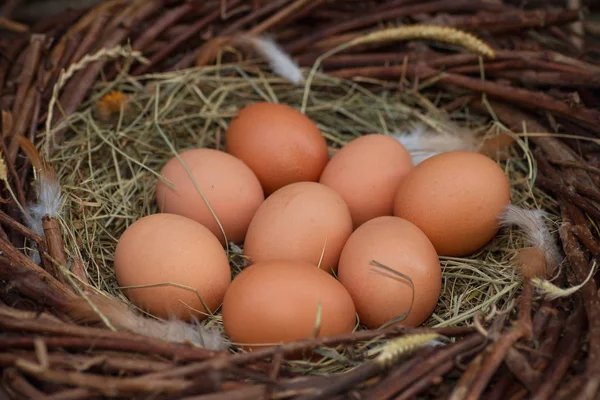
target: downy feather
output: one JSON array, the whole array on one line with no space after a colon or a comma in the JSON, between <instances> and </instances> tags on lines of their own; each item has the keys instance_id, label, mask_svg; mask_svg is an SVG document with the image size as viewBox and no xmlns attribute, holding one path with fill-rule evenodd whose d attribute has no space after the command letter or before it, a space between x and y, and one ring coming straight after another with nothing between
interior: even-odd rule
<instances>
[{"instance_id":1,"label":"downy feather","mask_svg":"<svg viewBox=\"0 0 600 400\"><path fill-rule=\"evenodd\" d=\"M409 133L398 133L393 135L408 151L412 155L413 164L416 165L437 154L453 151L476 151L477 147L475 139L472 135L466 134L459 135L455 134L440 133L427 130L425 126L421 125L417 125Z\"/></svg>"},{"instance_id":2,"label":"downy feather","mask_svg":"<svg viewBox=\"0 0 600 400\"><path fill-rule=\"evenodd\" d=\"M73 297L67 304L66 313L78 323L101 324L102 320L99 313L105 317L116 330L127 331L162 340L175 343L184 343L189 342L195 346L213 350L223 350L227 348L225 340L217 328L208 327L199 322L187 323L178 319L173 319L166 321L147 318L134 312L127 305L116 298L98 294L88 295L88 300L81 297ZM89 304L93 302L94 308Z\"/></svg>"},{"instance_id":3,"label":"downy feather","mask_svg":"<svg viewBox=\"0 0 600 400\"><path fill-rule=\"evenodd\" d=\"M22 136L18 136L17 140L21 148L27 156L37 173L37 179L34 184L36 196L36 201L28 205L25 209L24 221L29 228L40 236L44 237L44 232L42 220L43 216L48 216L52 218L59 218L63 198L60 185L52 167L45 162L31 141ZM34 262L39 264L40 260L39 254L36 249L31 256Z\"/></svg>"},{"instance_id":4,"label":"downy feather","mask_svg":"<svg viewBox=\"0 0 600 400\"><path fill-rule=\"evenodd\" d=\"M548 214L541 210L533 210L525 209L512 205L507 205L500 218L500 222L501 226L516 225L524 232L526 240L530 246L539 249L544 256L546 263L547 273L552 273L559 265L562 259L558 247L549 230L543 218Z\"/></svg>"},{"instance_id":5,"label":"downy feather","mask_svg":"<svg viewBox=\"0 0 600 400\"><path fill-rule=\"evenodd\" d=\"M299 67L292 59L272 38L265 36L260 36L242 35L237 38L239 42L250 44L270 65L274 73L275 73L296 85L300 84L304 79L303 75Z\"/></svg>"}]
</instances>

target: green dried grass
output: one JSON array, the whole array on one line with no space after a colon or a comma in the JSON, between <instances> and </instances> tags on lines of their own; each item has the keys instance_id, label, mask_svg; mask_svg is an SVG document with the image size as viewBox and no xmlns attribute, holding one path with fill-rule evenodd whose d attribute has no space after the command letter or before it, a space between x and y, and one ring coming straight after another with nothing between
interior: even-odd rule
<instances>
[{"instance_id":1,"label":"green dried grass","mask_svg":"<svg viewBox=\"0 0 600 400\"><path fill-rule=\"evenodd\" d=\"M179 152L194 147L224 148L224 134L229 122L243 106L258 101L281 102L299 109L304 102L305 88L291 86L282 80L266 75L254 65L248 64L224 65L133 78L123 74L120 81L98 86L84 107L42 138L42 146L55 131L68 123L70 131L51 160L63 185L66 199L66 211L62 224L71 255L82 255L92 287L127 300L117 285L112 267L114 250L121 233L140 217L157 212L154 196L155 183L161 168L172 156L171 145ZM417 124L424 124L432 129L459 134L465 127L487 136L509 131L498 122L486 123L461 110L446 115L438 107L453 99L446 93L430 99L412 90L398 90L397 85L371 80L363 85L317 74L312 81L305 113L317 123L327 140L332 154L341 146L359 135L371 133L390 133L408 129ZM430 326L458 326L472 323L477 313L489 314L510 306L520 289L521 279L514 267L515 250L522 246L521 235L512 229L503 229L491 243L469 258L441 258L443 286L438 306L426 324ZM529 208L545 208L556 222L556 203L532 185L536 171L527 143L527 134L517 138L522 151L513 150L511 160L500 162L510 179L513 204ZM318 349L325 357L319 361L296 361L291 364L297 372L326 374L336 372L360 362L366 352L380 341L374 338L341 353L334 349ZM109 90L119 90L131 95L130 110L107 125L94 117L94 103ZM229 254L234 276L242 269L246 261L239 246L231 245ZM222 326L220 313L208 317L211 324ZM164 138L157 126L166 134Z\"/></svg>"}]
</instances>

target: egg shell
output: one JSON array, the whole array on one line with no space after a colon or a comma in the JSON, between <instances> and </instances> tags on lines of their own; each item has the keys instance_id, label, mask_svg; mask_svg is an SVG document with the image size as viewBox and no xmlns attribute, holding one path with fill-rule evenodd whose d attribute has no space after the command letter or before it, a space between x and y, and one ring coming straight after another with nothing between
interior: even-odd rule
<instances>
[{"instance_id":1,"label":"egg shell","mask_svg":"<svg viewBox=\"0 0 600 400\"><path fill-rule=\"evenodd\" d=\"M393 216L381 216L373 219L363 224L350 236L341 254L338 271L338 278L351 295L362 324L371 329L377 328L411 310L406 318L400 322L401 325L415 327L426 321L436 307L441 291L441 269L437 253L426 235L410 222ZM414 305L410 307L413 294L409 280L371 264L372 260L410 277L414 286Z\"/></svg>"},{"instance_id":2,"label":"egg shell","mask_svg":"<svg viewBox=\"0 0 600 400\"><path fill-rule=\"evenodd\" d=\"M440 256L462 257L471 254L484 246L495 236L499 229L499 217L506 205L510 204L510 186L509 181L501 167L489 157L473 152L455 151L436 155L424 161L411 170L402 180L398 188L394 209L394 215L409 220L420 228L429 238Z\"/></svg>"},{"instance_id":3,"label":"egg shell","mask_svg":"<svg viewBox=\"0 0 600 400\"><path fill-rule=\"evenodd\" d=\"M389 136L381 134L368 134L353 140L340 149L327 164L320 178L320 182L336 190L346 202L351 212L354 228L373 218L386 215L393 216L394 201L400 181L413 167L412 159L408 151L395 139Z\"/></svg>"},{"instance_id":4,"label":"egg shell","mask_svg":"<svg viewBox=\"0 0 600 400\"><path fill-rule=\"evenodd\" d=\"M114 269L119 286L155 285L169 282L196 289L211 312L215 311L220 305L231 280L231 272L227 256L218 239L204 226L188 218L176 214L158 213L141 218L128 227L119 239L114 255ZM143 288L124 289L125 294L131 302L149 313L162 318L178 318L188 321L193 317L199 320L204 319L208 312L201 303L196 292L180 287L169 285Z\"/></svg>"},{"instance_id":5,"label":"egg shell","mask_svg":"<svg viewBox=\"0 0 600 400\"><path fill-rule=\"evenodd\" d=\"M237 158L225 152L207 148L186 150L179 155L190 171L199 188L218 218L229 241L239 243L243 242L248 226L254 214L264 199L264 194L259 181L250 168ZM172 157L162 169L161 174L174 185L174 189L159 178L156 187L156 197L159 208L162 212L178 214L192 219L206 226L225 246L225 239L217 221L206 204L183 165L178 158Z\"/></svg>"},{"instance_id":6,"label":"egg shell","mask_svg":"<svg viewBox=\"0 0 600 400\"><path fill-rule=\"evenodd\" d=\"M318 181L321 174L329 158L327 144L316 124L308 117L292 107L282 104L260 102L245 106L231 122L226 132L226 147L228 152L244 161L255 173L262 185L264 190L267 195L286 185L296 182L305 181Z\"/></svg>"},{"instance_id":7,"label":"egg shell","mask_svg":"<svg viewBox=\"0 0 600 400\"><path fill-rule=\"evenodd\" d=\"M347 290L331 275L306 262L287 260L272 260L256 263L245 269L233 280L225 296L222 308L222 315L225 332L233 342L251 350L259 345L272 345L310 338L317 325L319 304L321 308L318 336L326 336L353 332L357 320L353 302Z\"/></svg>"},{"instance_id":8,"label":"egg shell","mask_svg":"<svg viewBox=\"0 0 600 400\"><path fill-rule=\"evenodd\" d=\"M257 262L273 259L289 259L309 262L313 265L318 265L327 272L336 271L340 253L346 241L352 232L352 221L350 211L341 196L331 188L315 182L298 182L284 187L272 194L264 201L256 212L249 226L244 245L244 254Z\"/></svg>"}]
</instances>

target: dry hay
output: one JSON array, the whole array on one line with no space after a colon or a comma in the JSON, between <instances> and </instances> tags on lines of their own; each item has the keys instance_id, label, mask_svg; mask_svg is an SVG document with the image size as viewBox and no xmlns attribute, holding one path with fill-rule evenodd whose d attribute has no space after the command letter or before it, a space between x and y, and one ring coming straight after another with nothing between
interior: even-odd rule
<instances>
[{"instance_id":1,"label":"dry hay","mask_svg":"<svg viewBox=\"0 0 600 400\"><path fill-rule=\"evenodd\" d=\"M293 86L264 72L255 65L247 64L221 65L132 78L123 74L114 82L97 86L87 103L60 126L68 125L68 133L51 159L66 193L62 224L66 232L68 251L82 255L91 286L127 300L119 290L112 268L114 250L121 233L138 218L156 212L154 190L158 172L167 160L174 156L170 146L180 152L193 147L224 148L224 134L229 122L241 107L257 101L281 102L300 109L307 94L306 114L317 123L327 140L331 153L358 135L372 133L391 133L409 130L420 124L435 130L460 134L463 129L471 129L483 137L508 131L500 123L474 117L464 108L448 114L438 107L452 100L448 94L427 97L410 87L372 81L359 83L335 79L317 73L309 89ZM472 324L477 313L489 314L510 308L520 289L521 279L513 265L516 249L522 246L520 232L504 228L490 244L469 258L441 258L443 273L442 293L438 306L426 326L458 326ZM527 208L542 208L549 211L554 224L557 220L554 201L531 185L535 178L535 166L525 137L517 137L518 145L511 150L511 157L500 162L511 182L513 204ZM98 116L95 106L102 96L113 89L129 95L127 106L108 123ZM349 358L331 349L318 367L312 362L296 361L296 368L323 373L333 372L350 363ZM230 257L234 274L243 268L244 260L239 247L230 246ZM220 317L217 312L208 322L220 326ZM42 147L57 129L41 139ZM364 350L373 343L365 343Z\"/></svg>"}]
</instances>

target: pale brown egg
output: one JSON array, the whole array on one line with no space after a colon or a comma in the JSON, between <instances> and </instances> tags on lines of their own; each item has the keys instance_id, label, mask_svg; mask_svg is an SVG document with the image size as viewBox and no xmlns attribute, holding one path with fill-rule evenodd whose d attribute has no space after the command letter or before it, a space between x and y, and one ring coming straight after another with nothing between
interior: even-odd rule
<instances>
[{"instance_id":1,"label":"pale brown egg","mask_svg":"<svg viewBox=\"0 0 600 400\"><path fill-rule=\"evenodd\" d=\"M205 226L225 245L223 234L215 217L202 197L204 196L221 224L228 240L237 243L243 242L248 226L254 214L265 198L259 181L250 168L237 158L225 152L207 148L201 148L183 151L180 156L191 173L193 180L177 157L169 160L161 170L161 175L176 186L171 187L161 179L157 179L156 196L158 205L161 212L178 214L192 219ZM194 180L200 189L201 195L195 185Z\"/></svg>"},{"instance_id":2,"label":"pale brown egg","mask_svg":"<svg viewBox=\"0 0 600 400\"><path fill-rule=\"evenodd\" d=\"M314 333L318 336L326 336L353 332L356 321L356 316L354 304L347 290L331 275L306 262L285 260L271 260L254 264L242 271L232 282L223 300L222 313L225 332L233 342L247 349L252 349L260 345L272 345L310 338Z\"/></svg>"},{"instance_id":3,"label":"pale brown egg","mask_svg":"<svg viewBox=\"0 0 600 400\"><path fill-rule=\"evenodd\" d=\"M355 229L365 222L378 216L393 215L394 201L400 181L413 167L411 156L401 143L392 137L381 134L368 134L353 140L340 149L327 164L320 178L320 182L334 189L340 194L347 204L351 213Z\"/></svg>"},{"instance_id":4,"label":"pale brown egg","mask_svg":"<svg viewBox=\"0 0 600 400\"><path fill-rule=\"evenodd\" d=\"M438 154L424 161L411 170L400 183L395 200L394 215L409 220L419 227L430 239L440 256L448 256L461 257L471 254L484 246L495 236L499 229L499 217L506 205L510 204L510 185L507 177L501 167L489 157L473 152L456 151Z\"/></svg>"},{"instance_id":5,"label":"pale brown egg","mask_svg":"<svg viewBox=\"0 0 600 400\"><path fill-rule=\"evenodd\" d=\"M284 187L272 194L261 204L249 226L244 245L244 253L255 262L259 262L274 259L287 259L305 261L318 266L327 272L336 271L340 253L347 239L352 232L352 221L349 209L340 195L331 188L315 182L298 182Z\"/></svg>"},{"instance_id":6,"label":"pale brown egg","mask_svg":"<svg viewBox=\"0 0 600 400\"><path fill-rule=\"evenodd\" d=\"M338 270L338 278L351 295L362 325L372 329L377 328L409 312L405 319L399 322L400 325L415 327L426 321L436 307L441 291L441 269L438 256L432 244L423 232L410 222L394 216L385 216L375 218L363 224L350 236L341 254ZM373 261L409 277L413 284L414 290L408 279L373 264ZM411 306L414 293L414 302Z\"/></svg>"},{"instance_id":7,"label":"pale brown egg","mask_svg":"<svg viewBox=\"0 0 600 400\"><path fill-rule=\"evenodd\" d=\"M328 160L328 151L326 142L316 124L308 117L292 107L282 104L262 102L245 106L230 123L226 133L226 147L228 152L244 161L254 172L260 181L267 196L287 184L303 181L317 181L323 170Z\"/></svg>"},{"instance_id":8,"label":"pale brown egg","mask_svg":"<svg viewBox=\"0 0 600 400\"><path fill-rule=\"evenodd\" d=\"M226 254L218 239L204 226L191 219L176 214L158 213L141 218L128 227L119 239L114 256L114 269L119 286L144 286L171 283L180 287L171 285L124 289L125 294L131 302L149 313L162 318L178 318L189 321L192 317L202 320L210 313L215 312L222 302L226 291L231 281L231 272ZM205 302L208 311L203 305L200 298Z\"/></svg>"}]
</instances>

